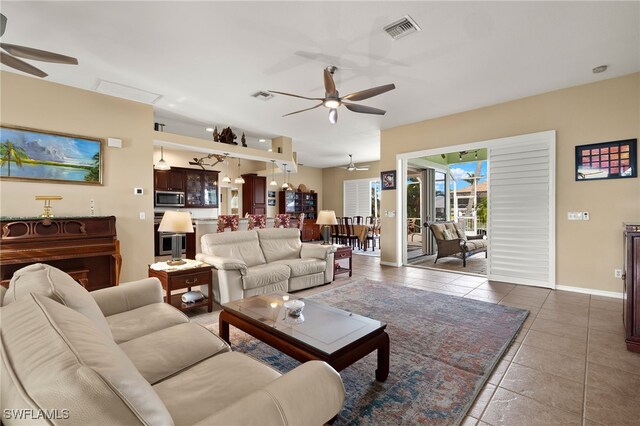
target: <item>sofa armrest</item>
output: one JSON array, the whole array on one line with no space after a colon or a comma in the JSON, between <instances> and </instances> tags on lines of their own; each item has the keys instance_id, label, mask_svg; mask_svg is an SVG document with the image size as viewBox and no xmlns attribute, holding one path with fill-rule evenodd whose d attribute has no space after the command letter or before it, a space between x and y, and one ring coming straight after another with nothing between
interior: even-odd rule
<instances>
[{"instance_id":1,"label":"sofa armrest","mask_svg":"<svg viewBox=\"0 0 640 426\"><path fill-rule=\"evenodd\" d=\"M106 288L94 291L90 293L94 298L105 317L131 310L154 303L163 303L163 290L160 281L156 278L147 278L141 280L123 283L118 286Z\"/></svg>"},{"instance_id":2,"label":"sofa armrest","mask_svg":"<svg viewBox=\"0 0 640 426\"><path fill-rule=\"evenodd\" d=\"M300 256L302 258L314 258L326 260L329 254L336 252L336 247L332 245L323 245L307 243L302 243L302 246Z\"/></svg>"},{"instance_id":3,"label":"sofa armrest","mask_svg":"<svg viewBox=\"0 0 640 426\"><path fill-rule=\"evenodd\" d=\"M321 425L327 422L340 412L343 406L345 393L341 378L335 370L326 363L319 361L311 361L303 364L272 382L263 388L249 394L222 410L198 422L196 426L231 424L238 425Z\"/></svg>"},{"instance_id":4,"label":"sofa armrest","mask_svg":"<svg viewBox=\"0 0 640 426\"><path fill-rule=\"evenodd\" d=\"M202 253L198 253L195 259L211 265L216 269L221 270L239 270L243 276L245 275L247 270L247 266L245 262L241 260L232 258L220 257L206 254Z\"/></svg>"}]
</instances>

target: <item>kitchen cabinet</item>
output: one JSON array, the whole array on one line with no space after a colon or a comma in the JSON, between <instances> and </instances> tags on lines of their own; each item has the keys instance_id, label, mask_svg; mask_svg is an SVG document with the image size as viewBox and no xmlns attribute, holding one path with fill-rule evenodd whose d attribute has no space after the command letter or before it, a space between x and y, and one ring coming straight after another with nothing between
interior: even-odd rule
<instances>
[{"instance_id":1,"label":"kitchen cabinet","mask_svg":"<svg viewBox=\"0 0 640 426\"><path fill-rule=\"evenodd\" d=\"M266 186L266 177L255 174L244 174L242 176L245 181L242 189L243 205L242 203L243 211L243 216L247 214L266 214L267 201Z\"/></svg>"},{"instance_id":2,"label":"kitchen cabinet","mask_svg":"<svg viewBox=\"0 0 640 426\"><path fill-rule=\"evenodd\" d=\"M218 171L193 170L189 170L185 172L185 181L186 185L185 196L185 207L193 207L218 208Z\"/></svg>"},{"instance_id":3,"label":"kitchen cabinet","mask_svg":"<svg viewBox=\"0 0 640 426\"><path fill-rule=\"evenodd\" d=\"M185 186L184 183L184 173L182 169L178 168L173 168L169 170L154 170L154 189L164 191L184 191Z\"/></svg>"},{"instance_id":4,"label":"kitchen cabinet","mask_svg":"<svg viewBox=\"0 0 640 426\"><path fill-rule=\"evenodd\" d=\"M174 191L185 192L185 207L194 208L218 208L218 178L219 172L217 171L172 167L171 170L162 171L158 170L154 170L154 190L166 191Z\"/></svg>"}]
</instances>

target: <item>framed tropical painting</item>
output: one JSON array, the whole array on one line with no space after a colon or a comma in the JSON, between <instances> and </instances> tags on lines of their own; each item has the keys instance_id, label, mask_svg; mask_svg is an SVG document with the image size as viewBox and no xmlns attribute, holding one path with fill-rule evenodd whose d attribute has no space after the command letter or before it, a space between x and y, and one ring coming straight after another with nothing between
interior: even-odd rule
<instances>
[{"instance_id":1,"label":"framed tropical painting","mask_svg":"<svg viewBox=\"0 0 640 426\"><path fill-rule=\"evenodd\" d=\"M23 180L58 183L68 183L102 185L103 156L102 151L103 140L80 136L48 132L31 129L0 125L0 179Z\"/></svg>"}]
</instances>

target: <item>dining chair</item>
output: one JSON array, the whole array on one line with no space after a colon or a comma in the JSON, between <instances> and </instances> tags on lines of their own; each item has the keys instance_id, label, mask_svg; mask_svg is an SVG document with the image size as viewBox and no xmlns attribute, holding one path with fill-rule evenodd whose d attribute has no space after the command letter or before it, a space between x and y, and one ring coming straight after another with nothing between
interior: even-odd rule
<instances>
[{"instance_id":1,"label":"dining chair","mask_svg":"<svg viewBox=\"0 0 640 426\"><path fill-rule=\"evenodd\" d=\"M266 215L260 214L249 214L248 217L248 230L251 230L255 228L266 228Z\"/></svg>"}]
</instances>

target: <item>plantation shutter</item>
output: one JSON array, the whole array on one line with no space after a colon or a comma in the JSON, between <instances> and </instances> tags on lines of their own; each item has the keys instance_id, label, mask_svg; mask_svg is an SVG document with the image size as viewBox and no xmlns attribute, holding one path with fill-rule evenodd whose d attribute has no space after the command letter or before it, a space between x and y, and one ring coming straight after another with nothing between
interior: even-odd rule
<instances>
[{"instance_id":1,"label":"plantation shutter","mask_svg":"<svg viewBox=\"0 0 640 426\"><path fill-rule=\"evenodd\" d=\"M344 200L343 201L343 215L348 217L359 216L367 217L371 215L371 205L372 201L371 188L371 179L360 179L356 180L344 180L343 193Z\"/></svg>"},{"instance_id":2,"label":"plantation shutter","mask_svg":"<svg viewBox=\"0 0 640 426\"><path fill-rule=\"evenodd\" d=\"M488 278L492 280L555 288L555 132L551 131L505 139L489 147L489 226L488 239L489 245Z\"/></svg>"}]
</instances>

